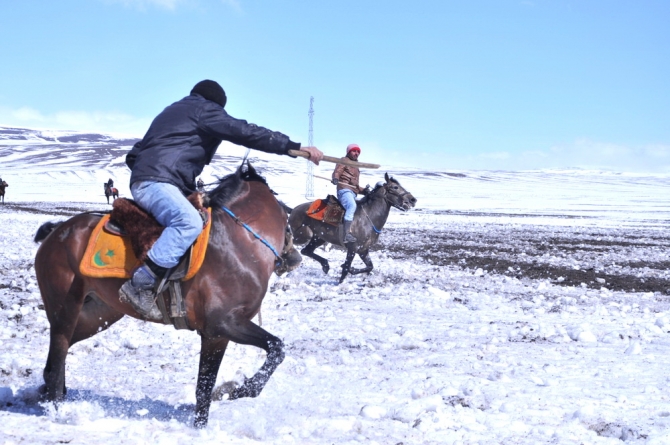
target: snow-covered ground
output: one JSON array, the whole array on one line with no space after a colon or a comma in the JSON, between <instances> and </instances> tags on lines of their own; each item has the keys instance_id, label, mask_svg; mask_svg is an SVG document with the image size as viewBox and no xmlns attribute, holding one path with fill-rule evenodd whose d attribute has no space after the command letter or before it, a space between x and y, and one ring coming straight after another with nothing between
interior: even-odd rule
<instances>
[{"instance_id":1,"label":"snow-covered ground","mask_svg":"<svg viewBox=\"0 0 670 445\"><path fill-rule=\"evenodd\" d=\"M0 444L252 443L273 444L567 444L670 444L670 296L669 267L670 177L575 171L553 172L433 172L390 168L363 173L363 182L376 183L387 170L418 198L417 209L404 214L394 209L372 257L376 269L369 275L349 277L339 286L336 279L345 253L335 248L320 251L334 266L328 276L308 257L297 270L274 281L262 307L263 327L285 341L287 357L258 398L213 402L207 429L192 429L199 346L198 334L125 318L107 331L74 346L67 358L68 400L57 407L35 401L47 352L49 324L43 311L32 264L37 247L31 240L38 226L85 210L108 209L101 185L111 175L126 197L128 174L119 151L110 151L97 163L84 162L74 148L59 147L66 157L49 158L50 149L36 144L17 149L14 161L3 164L0 176L11 184L0 211ZM262 155L253 160L282 200L293 206L304 201L304 161ZM264 353L250 346L230 345L219 373L219 383L252 375L264 360ZM233 169L240 158L221 157L203 174L206 182ZM327 182L314 179L317 196L333 192ZM315 174L329 177L329 166L321 165Z\"/></svg>"}]
</instances>

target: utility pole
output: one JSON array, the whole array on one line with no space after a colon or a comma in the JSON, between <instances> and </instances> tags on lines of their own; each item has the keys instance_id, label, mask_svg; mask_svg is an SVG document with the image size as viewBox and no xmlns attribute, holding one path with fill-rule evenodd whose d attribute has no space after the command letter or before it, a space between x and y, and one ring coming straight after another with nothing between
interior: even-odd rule
<instances>
[{"instance_id":1,"label":"utility pole","mask_svg":"<svg viewBox=\"0 0 670 445\"><path fill-rule=\"evenodd\" d=\"M308 199L312 199L314 196L314 184L313 186L314 164L308 159L306 160L307 166L306 191L305 196ZM313 119L314 111L313 106L314 98L310 96L310 106L308 114L309 118L308 146L314 146L313 139Z\"/></svg>"}]
</instances>

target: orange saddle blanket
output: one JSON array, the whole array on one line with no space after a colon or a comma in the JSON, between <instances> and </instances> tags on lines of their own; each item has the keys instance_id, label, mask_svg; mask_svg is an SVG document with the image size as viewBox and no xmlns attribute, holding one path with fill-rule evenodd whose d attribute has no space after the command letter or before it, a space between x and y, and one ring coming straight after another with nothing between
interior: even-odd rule
<instances>
[{"instance_id":1,"label":"orange saddle blanket","mask_svg":"<svg viewBox=\"0 0 670 445\"><path fill-rule=\"evenodd\" d=\"M130 278L132 270L141 264L133 251L129 237L118 235L107 231L104 227L106 222L110 219L110 215L104 215L98 223L91 234L87 247L80 264L80 272L86 276L98 278ZM205 227L193 245L190 251L191 256L187 273L183 280L190 280L197 272L203 263L208 242L211 225L211 209L207 209L210 216Z\"/></svg>"},{"instance_id":2,"label":"orange saddle blanket","mask_svg":"<svg viewBox=\"0 0 670 445\"><path fill-rule=\"evenodd\" d=\"M328 195L327 199L317 199L311 204L307 211L307 216L317 220L322 221L328 224L336 226L341 223L345 210L334 196Z\"/></svg>"}]
</instances>

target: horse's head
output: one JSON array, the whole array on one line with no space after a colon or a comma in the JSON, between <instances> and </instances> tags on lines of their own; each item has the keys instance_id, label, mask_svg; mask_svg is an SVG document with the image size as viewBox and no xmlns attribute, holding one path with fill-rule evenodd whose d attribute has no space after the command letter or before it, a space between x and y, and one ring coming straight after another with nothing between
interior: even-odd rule
<instances>
[{"instance_id":1,"label":"horse's head","mask_svg":"<svg viewBox=\"0 0 670 445\"><path fill-rule=\"evenodd\" d=\"M275 266L274 272L279 276L280 276L297 268L300 264L302 260L302 256L293 245L293 235L290 226L287 225L285 231L285 236L284 245L280 257Z\"/></svg>"},{"instance_id":2,"label":"horse's head","mask_svg":"<svg viewBox=\"0 0 670 445\"><path fill-rule=\"evenodd\" d=\"M381 190L384 194L384 199L392 206L402 211L406 211L415 206L417 200L411 193L401 186L397 180L385 173L385 183L380 186Z\"/></svg>"}]
</instances>

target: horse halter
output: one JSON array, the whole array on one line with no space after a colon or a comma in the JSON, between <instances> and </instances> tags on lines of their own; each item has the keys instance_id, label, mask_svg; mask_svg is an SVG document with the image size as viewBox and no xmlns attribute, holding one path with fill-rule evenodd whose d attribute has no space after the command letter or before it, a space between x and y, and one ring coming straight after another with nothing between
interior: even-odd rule
<instances>
[{"instance_id":1,"label":"horse halter","mask_svg":"<svg viewBox=\"0 0 670 445\"><path fill-rule=\"evenodd\" d=\"M403 211L409 210L405 208L401 204L405 202L405 198L409 195L412 196L411 193L405 190L404 193L399 193L394 190L397 189L403 189L400 185L392 181L387 181L383 186L386 191L384 198L391 206ZM389 200L386 195L394 196L400 198L400 204L393 202L396 200ZM395 185L392 189L391 184Z\"/></svg>"}]
</instances>

